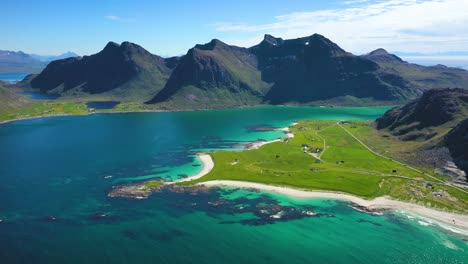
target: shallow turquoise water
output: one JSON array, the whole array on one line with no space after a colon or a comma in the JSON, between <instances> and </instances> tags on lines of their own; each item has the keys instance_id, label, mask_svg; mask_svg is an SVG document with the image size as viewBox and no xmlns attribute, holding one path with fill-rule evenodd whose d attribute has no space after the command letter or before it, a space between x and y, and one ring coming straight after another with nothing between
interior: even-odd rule
<instances>
[{"instance_id":1,"label":"shallow turquoise water","mask_svg":"<svg viewBox=\"0 0 468 264\"><path fill-rule=\"evenodd\" d=\"M282 132L278 130L259 132L254 127L284 127L298 119L375 119L388 108L322 108L300 107L263 107L250 109L171 113L117 114L46 118L9 123L0 126L0 220L0 263L312 263L462 263L466 262L468 247L465 239L435 227L422 226L419 222L391 212L379 217L353 211L345 202L321 199L298 200L279 195L227 188L196 195L163 192L142 201L112 198L105 196L115 184L156 177L174 179L196 173L200 168L192 152L202 149L239 148L239 144L258 139L270 140L282 136ZM258 206L263 204L287 206L300 210L304 207L320 213L315 217L268 223L258 217ZM230 201L223 206L213 206L212 201ZM240 207L250 209L240 211Z\"/></svg>"}]
</instances>

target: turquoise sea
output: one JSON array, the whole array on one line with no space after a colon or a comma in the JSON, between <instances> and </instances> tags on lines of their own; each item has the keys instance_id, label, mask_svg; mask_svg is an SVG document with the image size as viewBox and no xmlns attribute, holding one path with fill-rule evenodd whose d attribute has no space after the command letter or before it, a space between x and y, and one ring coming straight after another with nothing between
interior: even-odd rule
<instances>
[{"instance_id":1,"label":"turquoise sea","mask_svg":"<svg viewBox=\"0 0 468 264\"><path fill-rule=\"evenodd\" d=\"M97 114L86 116L51 117L0 124L0 263L239 263L467 263L468 255L467 237L447 231L422 219L411 218L400 212L387 212L382 216L373 216L355 211L345 201L322 199L298 199L276 194L228 188L220 188L200 193L177 193L166 191L155 194L145 201L106 197L114 185L153 178L177 179L200 171L200 164L194 155L195 151L211 149L239 149L247 142L261 139L269 140L281 137L283 132L275 130L263 131L265 127L284 127L299 119L347 119L372 120L381 115L387 107L354 108L285 107L280 106L216 111L160 113ZM262 215L263 208L280 208L291 211L311 210L317 212L317 216L294 219L275 219Z\"/></svg>"}]
</instances>

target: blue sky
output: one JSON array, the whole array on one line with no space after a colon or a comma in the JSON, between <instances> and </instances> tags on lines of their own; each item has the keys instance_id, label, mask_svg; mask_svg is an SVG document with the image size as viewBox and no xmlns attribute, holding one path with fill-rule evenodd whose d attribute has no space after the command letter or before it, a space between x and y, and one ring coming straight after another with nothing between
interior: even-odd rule
<instances>
[{"instance_id":1,"label":"blue sky","mask_svg":"<svg viewBox=\"0 0 468 264\"><path fill-rule=\"evenodd\" d=\"M205 43L214 37L238 46L250 46L259 42L265 33L285 38L294 38L319 33L328 37L347 50L359 54L383 47L390 51L408 53L461 54L468 51L468 1L464 0L336 0L326 1L294 0L288 1L284 0L190 1L151 1L147 0L123 1L112 0L92 1L88 0L76 1L37 1L7 0L2 2L2 33L0 39L0 50L22 50L29 53L46 54L56 54L71 51L84 55L99 52L108 41L130 41L141 45L153 53L165 56L182 54L197 43Z\"/></svg>"}]
</instances>

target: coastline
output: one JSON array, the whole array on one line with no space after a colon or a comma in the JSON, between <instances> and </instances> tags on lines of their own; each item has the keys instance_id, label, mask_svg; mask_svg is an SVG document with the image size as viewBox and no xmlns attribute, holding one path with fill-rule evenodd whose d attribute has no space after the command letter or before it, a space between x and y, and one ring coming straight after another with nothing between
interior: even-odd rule
<instances>
[{"instance_id":1,"label":"coastline","mask_svg":"<svg viewBox=\"0 0 468 264\"><path fill-rule=\"evenodd\" d=\"M297 189L289 187L282 187L259 183L228 180L215 180L199 183L196 185L203 185L208 187L213 186L228 186L249 189L255 189L282 194L292 197L299 198L326 198L349 201L359 205L364 206L370 209L389 209L395 211L403 211L413 215L418 218L426 219L432 224L433 219L437 225L453 232L468 235L468 215L456 214L433 209L419 205L395 200L384 197L378 197L372 200L368 200L349 194L337 192L315 191ZM201 178L212 170L214 166L214 162L209 154L203 153L196 154L202 162L203 169L195 175L176 182L188 181ZM274 141L262 142L262 145L278 141Z\"/></svg>"},{"instance_id":2,"label":"coastline","mask_svg":"<svg viewBox=\"0 0 468 264\"><path fill-rule=\"evenodd\" d=\"M335 192L315 191L302 190L286 187L273 186L271 185L249 182L222 180L216 180L199 183L199 185L213 186L220 185L230 186L242 188L251 188L274 192L284 194L291 197L314 198L327 198L345 200L370 208L380 208L396 210L402 210L443 223L450 227L462 228L464 231L468 231L468 215L455 214L437 210L418 205L390 199L383 197L379 197L373 200L367 200L348 194ZM202 166L201 171L194 175L168 184L179 182L184 182L198 179L209 173L214 167L214 162L210 155L206 153L197 153L197 157L201 160ZM1 121L0 124L24 120L63 116L81 116L97 114L139 113L156 112L173 112L168 110L152 110L148 111L95 112L84 114L65 114L45 116L40 116ZM260 141L247 149L255 148L259 148L264 145L275 142L281 141L283 139L278 139L270 141ZM279 128L286 134L287 138L291 138L295 135L290 133L289 126L285 128ZM291 126L298 124L294 123Z\"/></svg>"},{"instance_id":3,"label":"coastline","mask_svg":"<svg viewBox=\"0 0 468 264\"><path fill-rule=\"evenodd\" d=\"M9 120L0 121L0 125L14 122L28 120L44 118L53 117L70 116L81 116L90 115L94 113L90 113L88 114L80 114L82 115L76 114L66 114L54 115L42 116L38 116L22 118L11 119Z\"/></svg>"},{"instance_id":4,"label":"coastline","mask_svg":"<svg viewBox=\"0 0 468 264\"><path fill-rule=\"evenodd\" d=\"M186 178L168 183L168 184L172 184L180 182L184 182L198 179L209 173L214 167L214 162L210 155L205 153L198 153L196 154L201 163L202 163L202 167L201 171L194 175Z\"/></svg>"},{"instance_id":5,"label":"coastline","mask_svg":"<svg viewBox=\"0 0 468 264\"><path fill-rule=\"evenodd\" d=\"M86 116L98 114L119 114L142 113L160 113L183 112L190 112L201 111L220 110L238 109L253 108L258 108L271 106L273 105L254 105L252 106L243 106L230 108L212 109L193 109L171 110L156 109L150 110L146 110L124 111L106 111L90 112L83 114L65 114L67 113L52 115L38 116L34 116L22 118L18 118L0 121L0 125L12 122L27 120L45 118L53 117L70 116ZM317 106L307 106L310 107L319 107ZM346 105L342 107L347 107ZM293 106L295 105L290 105ZM359 107L361 106L356 106Z\"/></svg>"},{"instance_id":6,"label":"coastline","mask_svg":"<svg viewBox=\"0 0 468 264\"><path fill-rule=\"evenodd\" d=\"M468 233L468 215L464 215L446 212L437 210L414 204L394 200L384 197L379 197L372 200L367 200L348 194L336 192L314 191L303 190L287 187L283 187L264 184L251 182L224 180L216 180L200 183L198 185L211 186L227 186L250 189L255 189L277 193L286 195L290 197L301 198L326 198L350 201L359 205L364 206L370 209L386 209L407 211L416 215L428 218L442 223L451 227L459 228Z\"/></svg>"},{"instance_id":7,"label":"coastline","mask_svg":"<svg viewBox=\"0 0 468 264\"><path fill-rule=\"evenodd\" d=\"M282 128L276 129L277 130L282 131L285 133L286 137L284 137L268 141L263 141L265 140L259 141L255 141L248 144L247 145L244 150L248 150L257 149L267 144L273 143L275 142L279 142L284 139L289 139L294 137L294 134L290 132L290 127L298 124L297 122L293 122L290 126Z\"/></svg>"}]
</instances>

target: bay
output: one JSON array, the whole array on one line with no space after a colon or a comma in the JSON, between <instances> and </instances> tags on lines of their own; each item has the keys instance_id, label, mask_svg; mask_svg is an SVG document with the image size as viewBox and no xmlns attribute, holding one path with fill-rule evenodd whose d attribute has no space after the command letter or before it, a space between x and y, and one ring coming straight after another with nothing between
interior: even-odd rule
<instances>
[{"instance_id":1,"label":"bay","mask_svg":"<svg viewBox=\"0 0 468 264\"><path fill-rule=\"evenodd\" d=\"M283 136L283 131L270 129L284 127L300 119L372 120L383 114L389 107L347 108L293 107L278 106L214 111L147 113L110 114L42 118L8 123L0 126L0 220L0 263L312 263L463 263L466 259L468 247L466 239L397 212L388 212L381 216L372 216L355 211L342 201L322 199L297 199L270 193L224 188L198 194L164 192L155 194L146 200L131 200L106 197L113 185L153 178L176 179L199 172L201 163L194 156L195 151L217 149L241 149L244 143L257 140L270 140ZM258 205L289 206L298 210L307 208L319 213L318 216L288 221L269 222L259 218L257 207ZM213 206L213 202L229 201L220 206Z\"/></svg>"}]
</instances>

